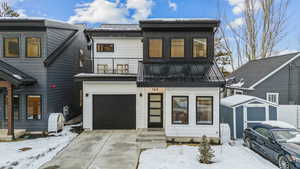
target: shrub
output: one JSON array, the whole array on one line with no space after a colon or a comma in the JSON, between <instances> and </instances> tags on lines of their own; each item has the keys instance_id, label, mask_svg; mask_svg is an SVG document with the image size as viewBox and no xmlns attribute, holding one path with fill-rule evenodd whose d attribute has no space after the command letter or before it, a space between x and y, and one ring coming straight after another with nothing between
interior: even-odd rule
<instances>
[{"instance_id":1,"label":"shrub","mask_svg":"<svg viewBox=\"0 0 300 169\"><path fill-rule=\"evenodd\" d=\"M202 163L207 164L211 164L212 162L212 158L216 156L214 156L214 151L212 149L210 145L210 143L207 137L205 136L206 135L202 136L199 146L199 155L200 153L199 162Z\"/></svg>"}]
</instances>

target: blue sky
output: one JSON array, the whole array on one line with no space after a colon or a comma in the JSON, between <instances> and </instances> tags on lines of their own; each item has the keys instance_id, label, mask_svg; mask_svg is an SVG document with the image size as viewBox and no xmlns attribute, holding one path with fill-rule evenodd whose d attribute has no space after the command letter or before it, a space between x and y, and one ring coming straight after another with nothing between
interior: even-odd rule
<instances>
[{"instance_id":1,"label":"blue sky","mask_svg":"<svg viewBox=\"0 0 300 169\"><path fill-rule=\"evenodd\" d=\"M217 18L218 16L218 3L225 10L226 14L231 21L239 18L238 13L239 2L244 0L0 0L0 2L5 1L9 2L14 8L26 16L35 17L43 17L66 21L78 22L80 23L84 22L90 27L95 27L102 23L120 23L135 22L140 19L149 18L175 17L180 18L194 17ZM300 50L300 24L299 20L300 14L300 0L290 0L291 4L289 10L289 16L287 30L287 36L277 49L281 50Z\"/></svg>"}]
</instances>

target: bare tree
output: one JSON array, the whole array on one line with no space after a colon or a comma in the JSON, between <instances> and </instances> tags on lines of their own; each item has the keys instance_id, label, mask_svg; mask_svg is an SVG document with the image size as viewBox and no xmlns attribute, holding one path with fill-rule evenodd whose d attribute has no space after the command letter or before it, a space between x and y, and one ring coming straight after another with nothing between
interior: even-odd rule
<instances>
[{"instance_id":1,"label":"bare tree","mask_svg":"<svg viewBox=\"0 0 300 169\"><path fill-rule=\"evenodd\" d=\"M0 17L18 17L20 16L18 12L17 12L9 6L7 2L3 2L1 5L0 12Z\"/></svg>"},{"instance_id":2,"label":"bare tree","mask_svg":"<svg viewBox=\"0 0 300 169\"><path fill-rule=\"evenodd\" d=\"M235 62L240 66L245 61L253 60L261 58L265 58L269 56L273 53L274 49L286 35L285 31L287 18L287 11L289 4L289 0L244 0L243 5L243 9L241 14L241 18L242 22L240 25L235 25L228 21L226 14L221 12L221 19L224 23L221 29L224 33L222 35L225 40L231 37L231 49L230 47L231 53L235 55Z\"/></svg>"}]
</instances>

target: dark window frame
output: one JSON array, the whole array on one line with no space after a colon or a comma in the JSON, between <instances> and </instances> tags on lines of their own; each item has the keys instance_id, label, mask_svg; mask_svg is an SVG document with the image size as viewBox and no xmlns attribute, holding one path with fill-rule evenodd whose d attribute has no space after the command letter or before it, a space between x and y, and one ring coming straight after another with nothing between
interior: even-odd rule
<instances>
[{"instance_id":1,"label":"dark window frame","mask_svg":"<svg viewBox=\"0 0 300 169\"><path fill-rule=\"evenodd\" d=\"M113 43L96 43L96 52L103 53L111 53L115 52L115 44ZM101 48L100 46L100 50L98 50L98 45L101 45L99 46L104 45L112 45L112 51L106 51L102 50L101 52ZM104 47L103 48L104 50Z\"/></svg>"},{"instance_id":2,"label":"dark window frame","mask_svg":"<svg viewBox=\"0 0 300 169\"><path fill-rule=\"evenodd\" d=\"M213 125L214 123L214 97L212 96L196 96L196 105L195 103L196 109L196 125ZM198 123L197 120L199 115L198 114L198 98L211 98L212 100L211 111L212 109L212 118L211 123Z\"/></svg>"},{"instance_id":3,"label":"dark window frame","mask_svg":"<svg viewBox=\"0 0 300 169\"><path fill-rule=\"evenodd\" d=\"M178 60L183 59L185 59L185 55L186 45L186 39L183 37L172 37L172 39L171 37L169 41L170 45L170 49L169 50L170 54L170 58L173 59L180 59ZM172 40L183 40L184 44L183 45L183 56L181 57L176 57L172 56Z\"/></svg>"},{"instance_id":4,"label":"dark window frame","mask_svg":"<svg viewBox=\"0 0 300 169\"><path fill-rule=\"evenodd\" d=\"M205 59L209 58L208 53L208 38L206 37L192 37L192 58L195 59ZM204 57L194 57L194 39L206 39L206 56Z\"/></svg>"},{"instance_id":5,"label":"dark window frame","mask_svg":"<svg viewBox=\"0 0 300 169\"><path fill-rule=\"evenodd\" d=\"M165 46L164 42L165 42L164 38L156 37L151 37L147 39L148 43L146 44L148 45L147 48L148 48L147 53L148 53L147 55L149 59L163 59L164 57L164 46ZM161 57L151 57L150 54L150 40L161 40L162 43L161 48Z\"/></svg>"},{"instance_id":6,"label":"dark window frame","mask_svg":"<svg viewBox=\"0 0 300 169\"><path fill-rule=\"evenodd\" d=\"M4 117L3 118L6 122L8 119L6 117L6 112L7 114L6 109L6 105L5 107L6 101L6 96L8 95L3 95L3 113ZM14 120L21 120L20 118L21 116L20 117L21 111L20 113L21 105L21 100L20 102L21 95L19 94L14 94L13 97L16 96L20 97L19 98L19 107L18 118L16 119L14 117ZM15 113L14 114L15 116Z\"/></svg>"},{"instance_id":7,"label":"dark window frame","mask_svg":"<svg viewBox=\"0 0 300 169\"><path fill-rule=\"evenodd\" d=\"M25 38L25 57L28 58L38 58L36 59L41 58L42 58L42 38L40 37L29 36ZM38 38L40 41L40 46L39 53L40 51L40 56L36 57L32 56L28 56L28 45L27 40L30 38Z\"/></svg>"},{"instance_id":8,"label":"dark window frame","mask_svg":"<svg viewBox=\"0 0 300 169\"><path fill-rule=\"evenodd\" d=\"M19 49L21 49L20 44L20 37L17 37L13 36L11 37L3 37L3 58L20 58L20 54L21 50ZM11 56L6 56L6 45L5 47L6 42L5 44L6 39L12 39L15 38L18 40L18 56L10 57Z\"/></svg>"},{"instance_id":9,"label":"dark window frame","mask_svg":"<svg viewBox=\"0 0 300 169\"><path fill-rule=\"evenodd\" d=\"M38 94L26 94L26 120L33 121L39 121L43 119L42 114L43 114L42 111L42 106L43 108L42 103L43 103L42 100L42 95ZM40 114L41 118L39 119L28 119L28 96L40 96L40 108L41 116Z\"/></svg>"},{"instance_id":10,"label":"dark window frame","mask_svg":"<svg viewBox=\"0 0 300 169\"><path fill-rule=\"evenodd\" d=\"M182 96L174 95L174 97L173 95L171 99L172 99L171 103L172 101L171 106L172 104L171 111L171 121L172 125L189 125L189 96ZM186 98L187 100L187 122L185 123L180 123L182 124L176 123L174 123L173 112L174 112L173 109L174 107L173 106L174 98L178 97L176 98L180 97L178 98Z\"/></svg>"}]
</instances>

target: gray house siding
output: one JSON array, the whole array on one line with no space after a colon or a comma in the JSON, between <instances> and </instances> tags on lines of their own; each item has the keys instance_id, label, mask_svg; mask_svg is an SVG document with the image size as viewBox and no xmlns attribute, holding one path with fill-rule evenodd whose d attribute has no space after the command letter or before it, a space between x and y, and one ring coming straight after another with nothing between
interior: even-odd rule
<instances>
[{"instance_id":1,"label":"gray house siding","mask_svg":"<svg viewBox=\"0 0 300 169\"><path fill-rule=\"evenodd\" d=\"M57 47L61 45L61 43L65 41L74 31L75 30L66 30L54 28L48 28L47 31L47 47L48 55L50 55Z\"/></svg>"},{"instance_id":2,"label":"gray house siding","mask_svg":"<svg viewBox=\"0 0 300 169\"><path fill-rule=\"evenodd\" d=\"M269 106L269 120L277 120L277 108L273 106Z\"/></svg>"},{"instance_id":3,"label":"gray house siding","mask_svg":"<svg viewBox=\"0 0 300 169\"><path fill-rule=\"evenodd\" d=\"M48 113L59 112L63 112L63 107L67 105L69 106L70 116L74 116L82 112L81 111L79 101L80 86L75 83L73 77L77 73L81 72L79 64L80 49L82 49L85 57L89 57L87 47L87 41L82 29L80 32L70 45L60 55L48 68L48 77L47 81L48 87ZM55 85L57 88L51 88L50 85Z\"/></svg>"},{"instance_id":4,"label":"gray house siding","mask_svg":"<svg viewBox=\"0 0 300 169\"><path fill-rule=\"evenodd\" d=\"M236 136L237 138L241 138L243 137L244 125L244 115L243 106L240 106L236 108Z\"/></svg>"},{"instance_id":5,"label":"gray house siding","mask_svg":"<svg viewBox=\"0 0 300 169\"><path fill-rule=\"evenodd\" d=\"M28 130L35 130L39 129L42 130L46 129L48 116L47 111L47 94L46 81L47 77L46 74L47 70L43 65L43 61L47 55L47 51L45 46L46 42L46 36L45 32L0 32L0 59L22 71L27 74L37 79L37 84L19 89L15 89L15 93L13 94L18 94L20 98L20 119L15 121L15 128L24 128ZM26 117L27 112L26 107L26 99L27 95L41 95L42 105L42 116L41 120L27 120ZM20 49L20 58L3 58L3 37L19 37ZM25 40L26 37L33 37L31 36L37 37L41 37L42 53L41 58L26 58L25 55L25 45L26 47ZM3 122L2 123L1 128L6 128L6 122L4 119L4 109L3 111L4 103L4 97L1 93L0 101L1 105L0 114L0 118Z\"/></svg>"},{"instance_id":6,"label":"gray house siding","mask_svg":"<svg viewBox=\"0 0 300 169\"><path fill-rule=\"evenodd\" d=\"M300 88L300 79L299 75L300 71L300 58L298 58L290 64L286 66L276 73L255 87L255 90L251 91L245 91L245 94L255 96L263 99L267 99L266 97L266 93L270 92L279 93L279 104L285 105L288 104L295 104L299 105L300 103L300 96L299 92Z\"/></svg>"}]
</instances>

